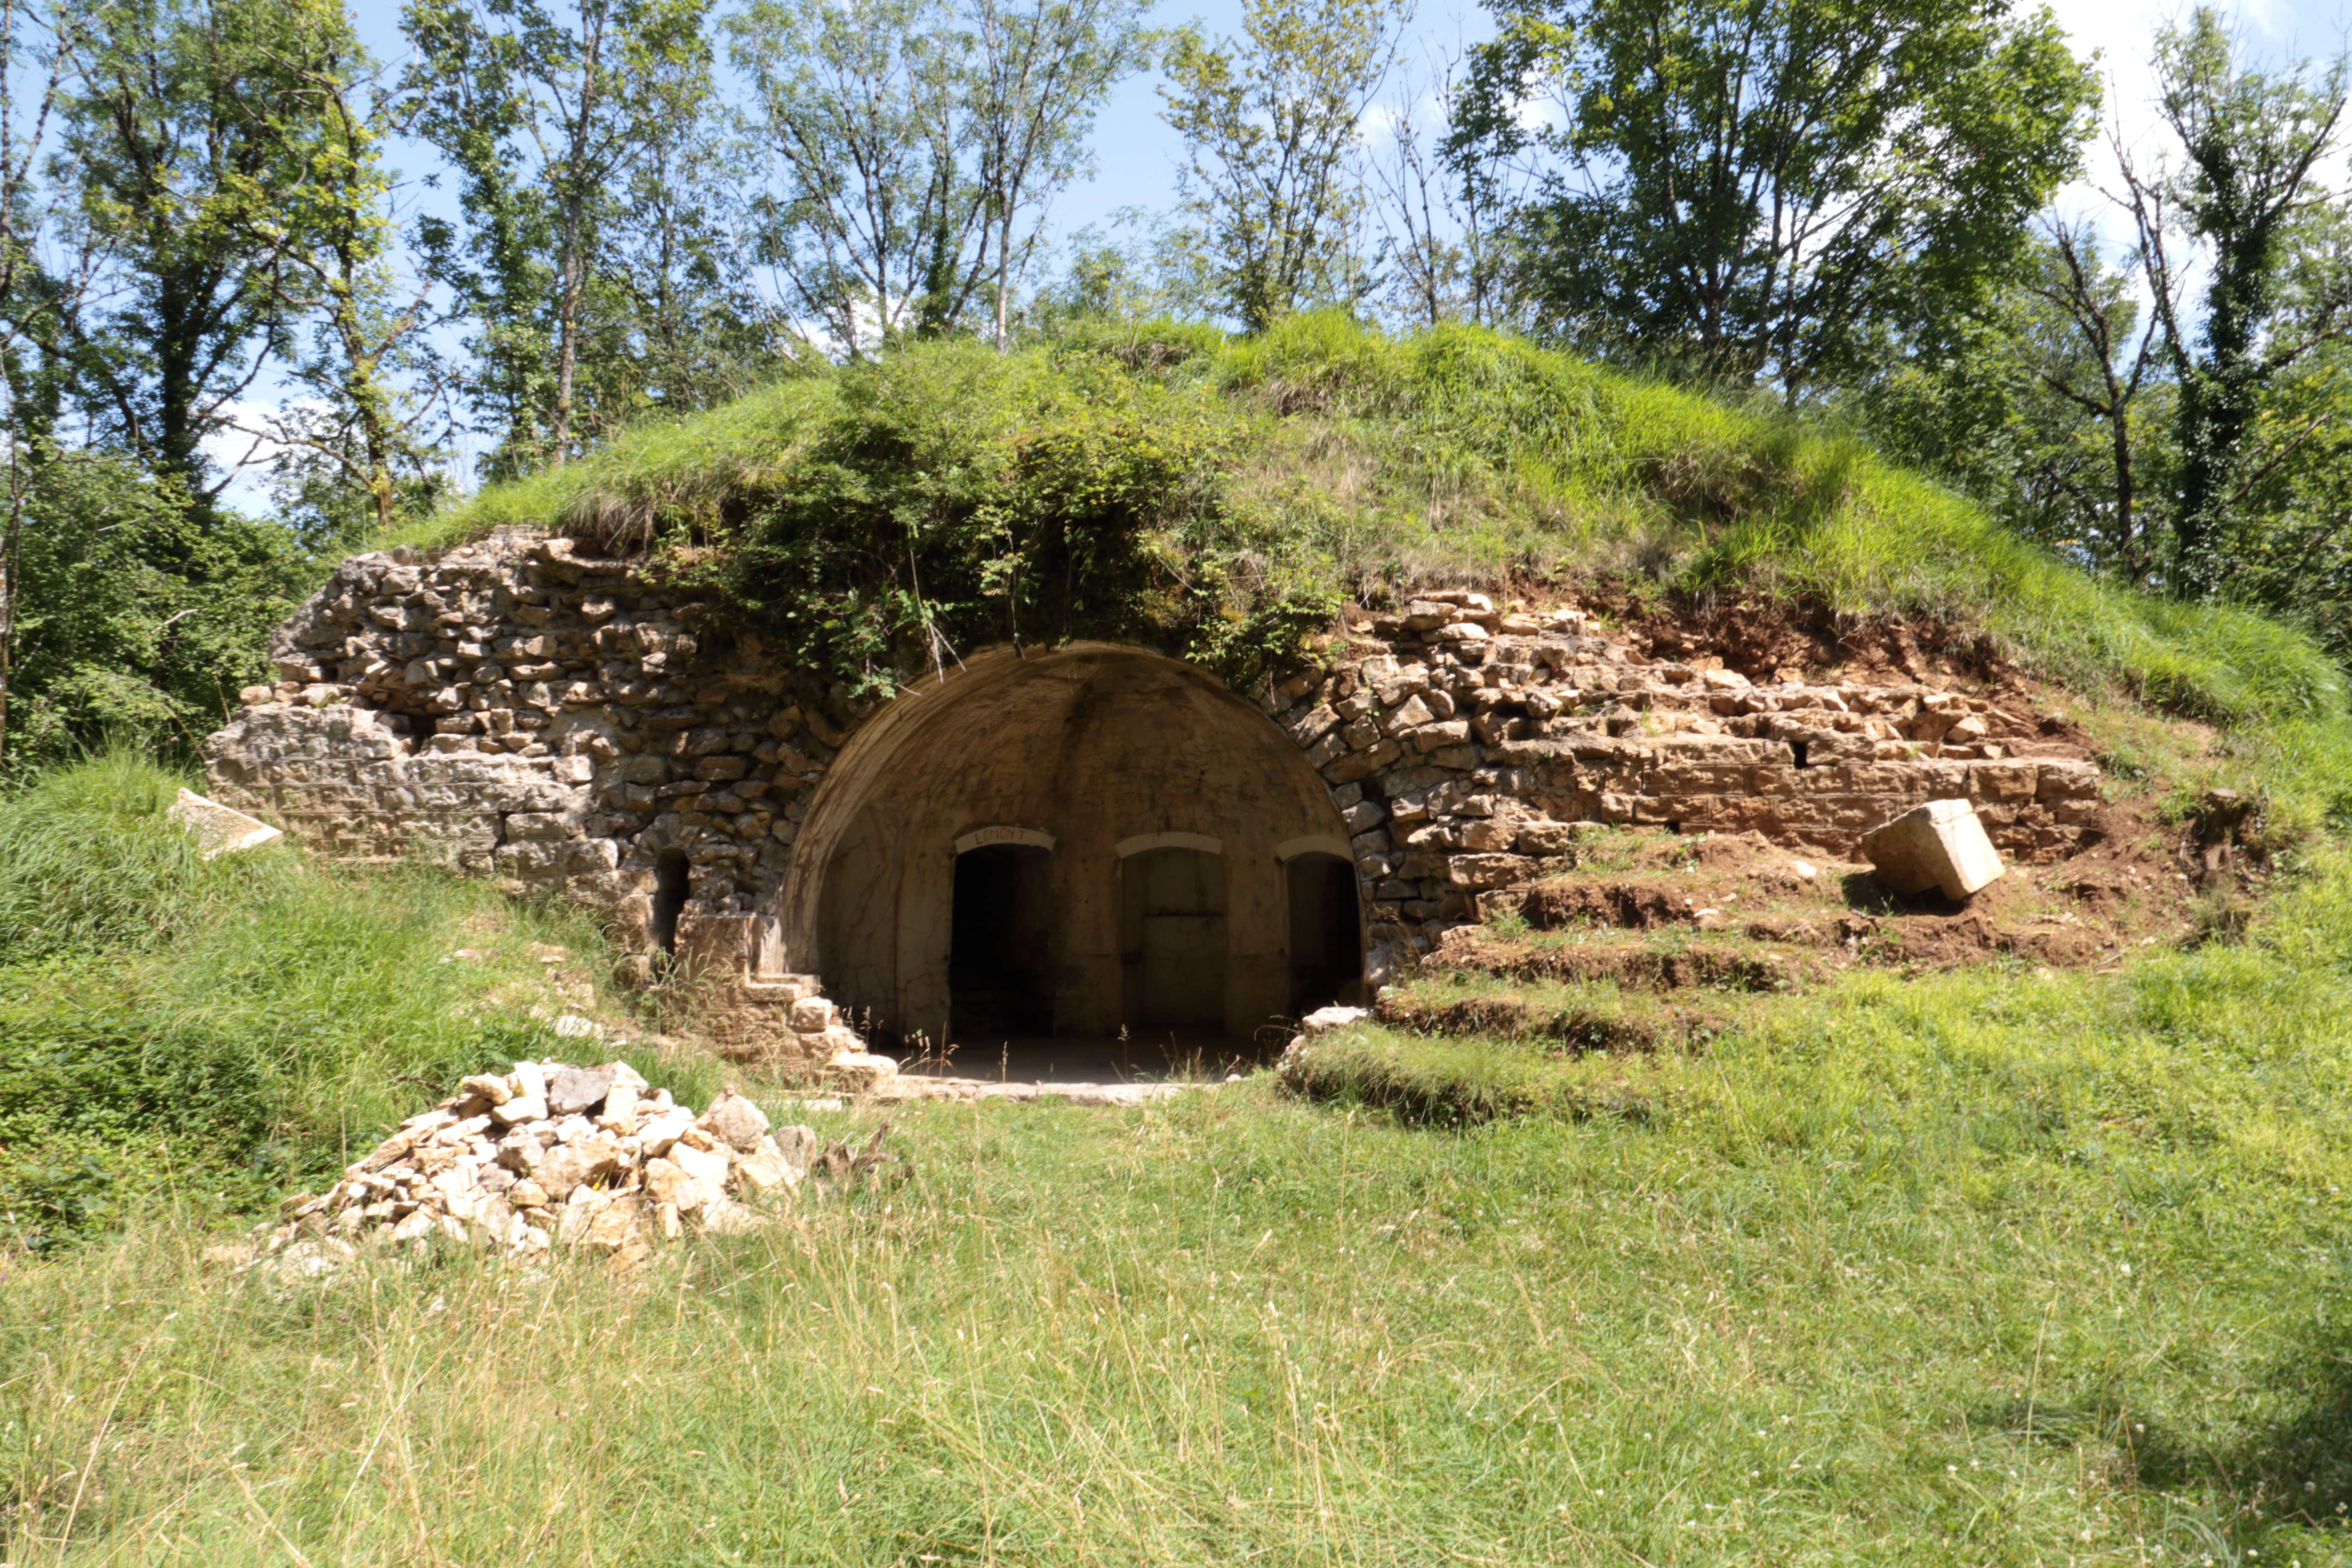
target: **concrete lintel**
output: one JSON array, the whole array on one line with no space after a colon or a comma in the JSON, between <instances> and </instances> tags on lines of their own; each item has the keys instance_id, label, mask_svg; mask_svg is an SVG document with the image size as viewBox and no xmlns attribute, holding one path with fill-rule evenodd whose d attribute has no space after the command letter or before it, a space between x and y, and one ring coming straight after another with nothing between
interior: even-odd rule
<instances>
[{"instance_id":1,"label":"concrete lintel","mask_svg":"<svg viewBox=\"0 0 2352 1568\"><path fill-rule=\"evenodd\" d=\"M1119 841L1116 847L1116 854L1120 860L1150 850L1171 847L1191 849L1222 855L1223 842L1219 837L1187 832L1163 832L1132 837Z\"/></svg>"},{"instance_id":2,"label":"concrete lintel","mask_svg":"<svg viewBox=\"0 0 2352 1568\"><path fill-rule=\"evenodd\" d=\"M958 837L952 843L957 856L982 847L1000 845L1013 845L1042 848L1050 852L1056 847L1056 839L1052 834L1036 829L1007 825L994 825L975 829Z\"/></svg>"},{"instance_id":3,"label":"concrete lintel","mask_svg":"<svg viewBox=\"0 0 2352 1568\"><path fill-rule=\"evenodd\" d=\"M1346 860L1352 859L1351 848L1347 840L1331 835L1307 835L1286 839L1276 846L1275 853L1277 861L1286 862L1300 856L1311 853L1323 853Z\"/></svg>"}]
</instances>

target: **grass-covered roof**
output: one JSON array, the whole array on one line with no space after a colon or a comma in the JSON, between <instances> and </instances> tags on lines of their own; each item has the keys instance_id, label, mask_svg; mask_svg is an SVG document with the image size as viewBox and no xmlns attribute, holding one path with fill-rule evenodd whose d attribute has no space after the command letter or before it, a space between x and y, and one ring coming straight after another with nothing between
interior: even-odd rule
<instances>
[{"instance_id":1,"label":"grass-covered roof","mask_svg":"<svg viewBox=\"0 0 2352 1568\"><path fill-rule=\"evenodd\" d=\"M1925 614L1984 631L2029 668L2081 685L2106 685L2220 721L2336 712L2344 707L2340 670L2308 638L2255 614L2156 600L2102 583L2018 540L1965 498L1879 458L1865 443L1582 363L1493 331L1455 326L1398 340L1332 316L1308 316L1251 340L1168 323L1096 329L1003 357L971 342L912 346L877 362L812 371L709 414L639 428L587 459L483 492L407 541L440 544L506 523L552 525L603 544L664 552L719 595L729 613L867 694L943 653L1009 638L1117 636L1167 646L1241 679L1295 657L1346 598L1376 605L1423 584L1521 586L1608 575L1696 595L1735 590L1814 595L1843 616Z\"/></svg>"}]
</instances>

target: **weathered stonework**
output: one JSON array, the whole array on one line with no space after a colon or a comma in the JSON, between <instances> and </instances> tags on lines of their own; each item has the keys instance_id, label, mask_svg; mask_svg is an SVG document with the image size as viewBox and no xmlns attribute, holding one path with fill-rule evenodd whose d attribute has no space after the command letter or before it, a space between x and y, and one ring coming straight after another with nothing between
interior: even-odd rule
<instances>
[{"instance_id":1,"label":"weathered stonework","mask_svg":"<svg viewBox=\"0 0 2352 1568\"><path fill-rule=\"evenodd\" d=\"M205 747L213 797L279 825L317 851L361 859L421 855L605 910L641 950L667 945L712 982L712 1032L736 1051L819 1062L858 1045L803 963L827 919L823 882L848 838L829 829L809 864L795 862L803 825L823 801L844 821L887 774L1055 766L1047 752L981 759L993 721L938 728L945 753L888 752L894 710L1055 679L1071 691L1052 724L1096 723L1166 660L1134 649L951 669L871 714L830 710L816 685L753 638L714 636L703 606L634 562L583 559L570 542L516 531L423 561L357 556L278 634L278 685L247 689L244 710ZM2074 850L2099 810L2096 768L2020 714L1920 684L1753 685L1732 670L1643 658L1572 608L1510 616L1474 593L1417 598L1400 614L1349 613L1328 665L1251 695L1296 761L1256 765L1278 796L1286 768L1328 798L1281 805L1296 845L1343 848L1357 871L1368 972L1374 980L1474 914L1477 894L1538 876L1584 823L1654 825L1686 833L1754 831L1780 843L1845 855L1868 827L1933 798L1969 799L2006 856L2045 862ZM1008 804L960 826L947 862L990 835L1053 842L1046 824L1018 825ZM1181 789L1128 829L1191 842ZM1211 711L1197 697L1164 709L1169 725ZM940 896L910 870L887 896ZM1048 789L1023 811L1076 810ZM924 804L901 784L893 822ZM1171 752L1209 734L1162 732Z\"/></svg>"}]
</instances>

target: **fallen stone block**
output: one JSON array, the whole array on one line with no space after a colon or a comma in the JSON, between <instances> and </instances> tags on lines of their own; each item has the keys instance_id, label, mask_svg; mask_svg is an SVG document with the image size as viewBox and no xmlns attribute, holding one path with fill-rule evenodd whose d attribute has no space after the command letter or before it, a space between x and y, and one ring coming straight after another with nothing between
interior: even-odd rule
<instances>
[{"instance_id":1,"label":"fallen stone block","mask_svg":"<svg viewBox=\"0 0 2352 1568\"><path fill-rule=\"evenodd\" d=\"M166 813L167 818L186 827L198 839L202 859L257 847L285 837L280 829L182 787Z\"/></svg>"},{"instance_id":2,"label":"fallen stone block","mask_svg":"<svg viewBox=\"0 0 2352 1568\"><path fill-rule=\"evenodd\" d=\"M846 1049L837 1052L829 1058L825 1069L827 1080L855 1092L867 1092L898 1077L898 1066L895 1058L881 1054Z\"/></svg>"},{"instance_id":3,"label":"fallen stone block","mask_svg":"<svg viewBox=\"0 0 2352 1568\"><path fill-rule=\"evenodd\" d=\"M613 1074L608 1070L566 1067L558 1071L549 1084L547 1099L549 1115L560 1118L587 1111L605 1098L613 1084Z\"/></svg>"},{"instance_id":4,"label":"fallen stone block","mask_svg":"<svg viewBox=\"0 0 2352 1568\"><path fill-rule=\"evenodd\" d=\"M1864 835L1860 846L1879 882L1898 894L1915 895L1937 889L1955 900L1969 897L2001 876L2005 868L1972 805L1964 800L1938 800L1908 811Z\"/></svg>"},{"instance_id":5,"label":"fallen stone block","mask_svg":"<svg viewBox=\"0 0 2352 1568\"><path fill-rule=\"evenodd\" d=\"M1370 1010L1366 1008L1334 1005L1315 1010L1301 1019L1300 1029L1303 1035L1310 1037L1346 1027L1371 1017Z\"/></svg>"}]
</instances>

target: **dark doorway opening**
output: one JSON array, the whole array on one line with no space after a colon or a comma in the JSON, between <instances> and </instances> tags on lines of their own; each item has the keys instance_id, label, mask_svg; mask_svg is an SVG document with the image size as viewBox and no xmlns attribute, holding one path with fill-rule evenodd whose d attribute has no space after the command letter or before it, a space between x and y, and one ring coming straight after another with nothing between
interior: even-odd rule
<instances>
[{"instance_id":1,"label":"dark doorway opening","mask_svg":"<svg viewBox=\"0 0 2352 1568\"><path fill-rule=\"evenodd\" d=\"M995 845L971 849L957 858L954 876L949 971L951 1037L960 1041L992 1034L1051 1034L1054 1023L1053 910L1049 851L1030 846Z\"/></svg>"},{"instance_id":2,"label":"dark doorway opening","mask_svg":"<svg viewBox=\"0 0 2352 1568\"><path fill-rule=\"evenodd\" d=\"M1294 857L1285 867L1288 900L1291 1003L1295 1016L1339 1002L1353 1002L1360 994L1362 953L1356 879L1352 865L1346 858L1324 853L1309 853Z\"/></svg>"},{"instance_id":3,"label":"dark doorway opening","mask_svg":"<svg viewBox=\"0 0 2352 1568\"><path fill-rule=\"evenodd\" d=\"M1221 1028L1224 1027L1227 939L1223 857L1207 850L1172 847L1142 851L1121 861L1122 954L1125 981L1124 1016L1130 1025L1154 1028Z\"/></svg>"},{"instance_id":4,"label":"dark doorway opening","mask_svg":"<svg viewBox=\"0 0 2352 1568\"><path fill-rule=\"evenodd\" d=\"M676 849L661 851L656 859L650 930L653 942L661 952L675 954L677 920L690 892L690 867L685 852Z\"/></svg>"}]
</instances>

